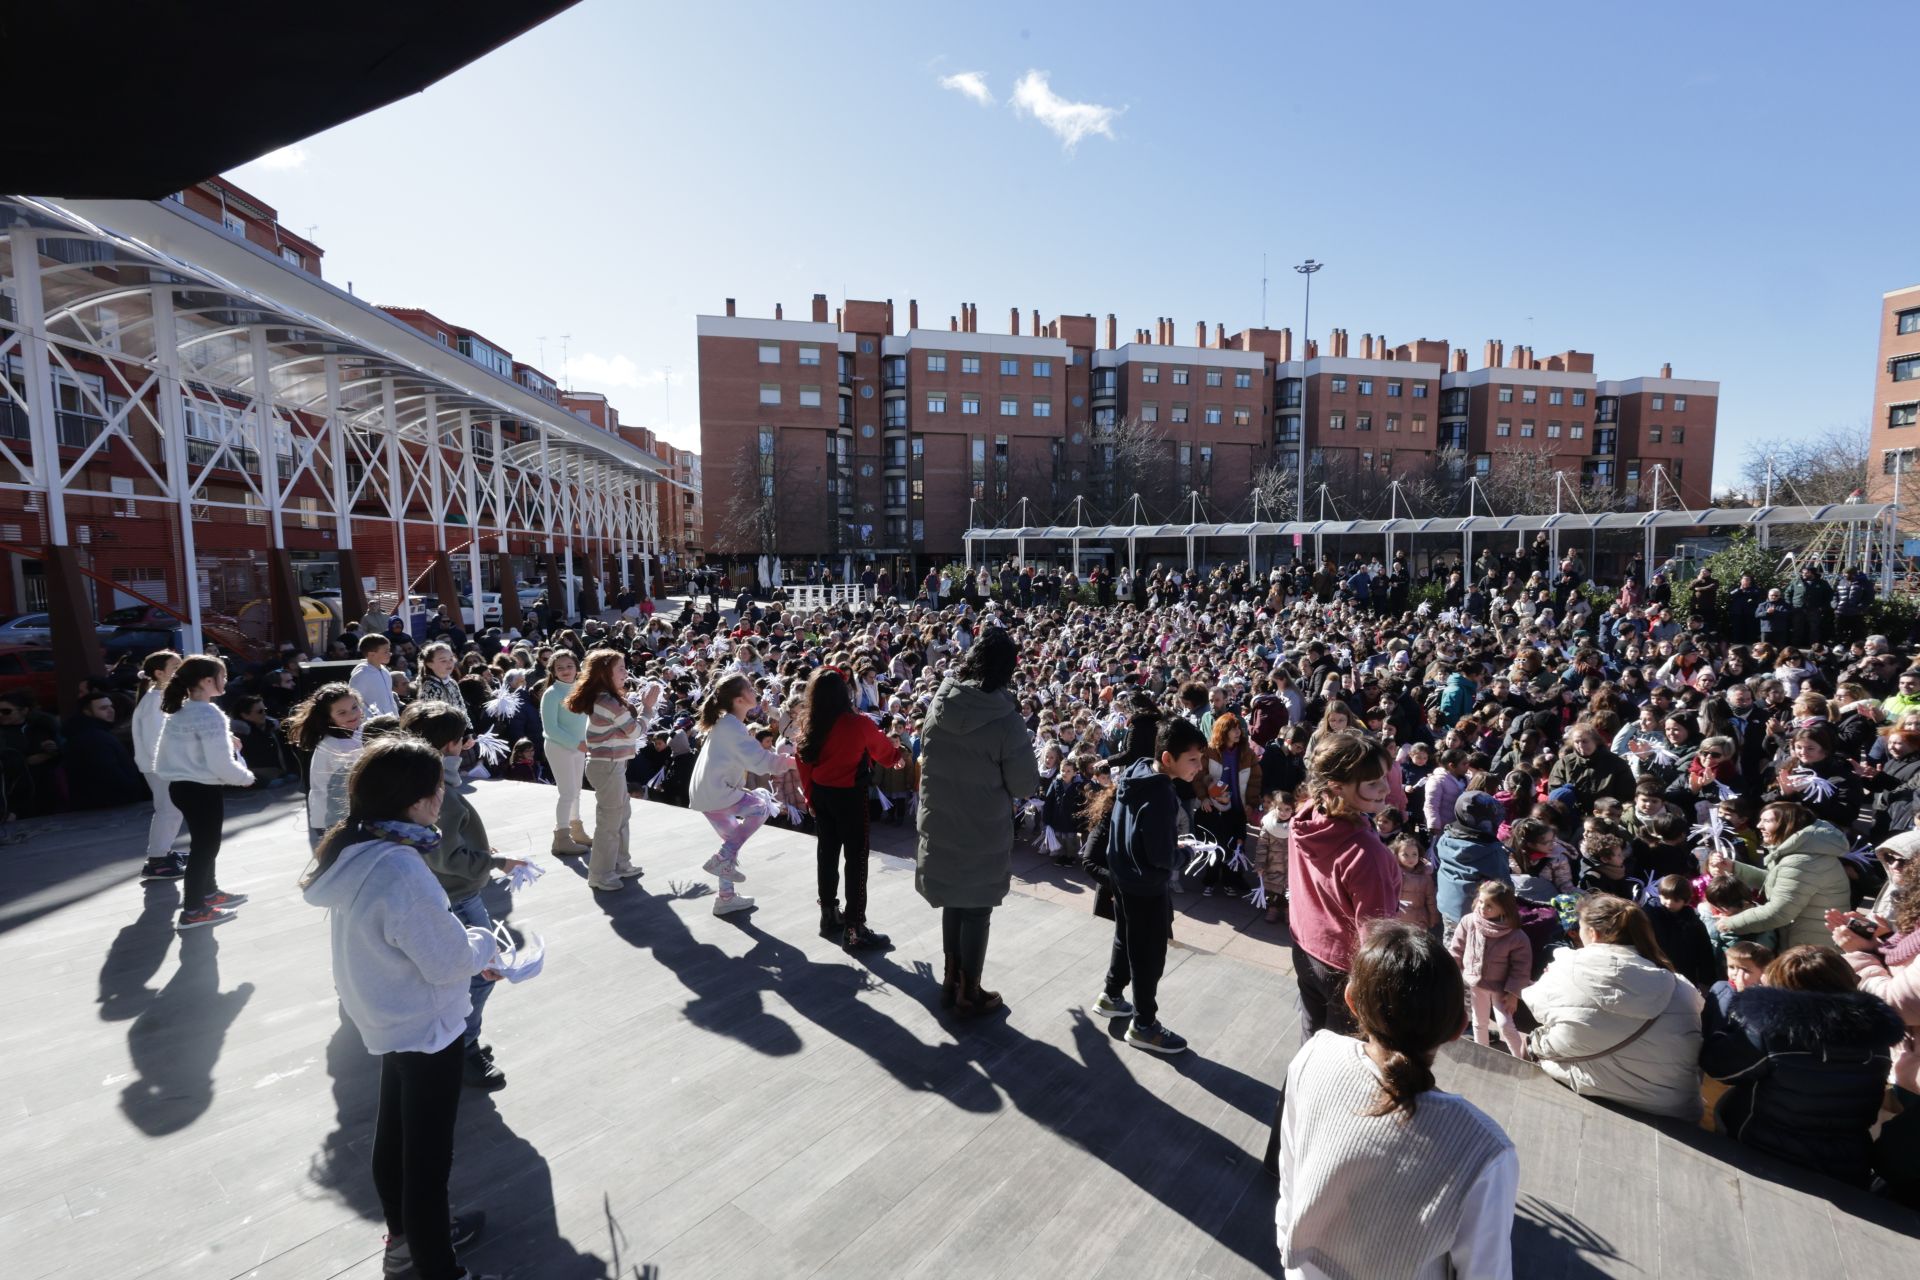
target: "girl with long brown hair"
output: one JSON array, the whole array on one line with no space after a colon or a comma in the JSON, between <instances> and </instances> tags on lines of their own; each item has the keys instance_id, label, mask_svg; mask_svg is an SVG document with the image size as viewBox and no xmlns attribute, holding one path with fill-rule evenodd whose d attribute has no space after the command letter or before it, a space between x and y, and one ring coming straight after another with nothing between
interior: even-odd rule
<instances>
[{"instance_id":1,"label":"girl with long brown hair","mask_svg":"<svg viewBox=\"0 0 1920 1280\"><path fill-rule=\"evenodd\" d=\"M759 798L746 787L748 773L777 774L794 768L794 760L759 745L747 727L745 718L756 710L761 699L750 677L737 672L720 679L699 707L699 721L706 737L691 778L690 807L702 812L722 840L720 849L702 868L718 879L718 893L713 910L717 916L752 909L753 899L737 894L734 886L745 878L738 866L738 852L772 813Z\"/></svg>"},{"instance_id":2,"label":"girl with long brown hair","mask_svg":"<svg viewBox=\"0 0 1920 1280\"><path fill-rule=\"evenodd\" d=\"M821 666L811 676L794 725L800 781L816 823L817 882L821 912L820 933L850 950L875 949L889 945L886 936L873 932L866 924L869 835L868 788L873 766L896 767L900 750L871 720L853 709L850 687L842 671ZM840 910L840 863L844 859L846 876L845 910Z\"/></svg>"},{"instance_id":3,"label":"girl with long brown hair","mask_svg":"<svg viewBox=\"0 0 1920 1280\"><path fill-rule=\"evenodd\" d=\"M562 704L567 711L588 716L584 740L587 750L586 780L595 795L596 824L589 856L588 885L598 892L617 892L627 879L640 877L642 870L630 860L630 798L626 783L626 764L636 753L658 686L650 686L647 695L636 702L628 694L625 656L615 649L597 649L587 655L581 673Z\"/></svg>"},{"instance_id":4,"label":"girl with long brown hair","mask_svg":"<svg viewBox=\"0 0 1920 1280\"><path fill-rule=\"evenodd\" d=\"M157 736L153 772L167 786L172 802L184 817L191 841L184 879L182 905L176 926L179 930L226 923L247 897L220 890L216 883L216 863L222 840L225 787L251 787L255 777L241 760L229 721L215 701L226 689L226 668L220 660L196 655L180 662L161 695L160 710L166 714Z\"/></svg>"},{"instance_id":5,"label":"girl with long brown hair","mask_svg":"<svg viewBox=\"0 0 1920 1280\"><path fill-rule=\"evenodd\" d=\"M173 650L160 650L148 655L140 664L140 695L132 717L133 751L137 768L148 781L153 807L141 880L147 882L182 878L185 871L185 857L172 851L184 819L172 802L167 784L153 774L154 755L164 714L160 707L163 692L183 658Z\"/></svg>"}]
</instances>

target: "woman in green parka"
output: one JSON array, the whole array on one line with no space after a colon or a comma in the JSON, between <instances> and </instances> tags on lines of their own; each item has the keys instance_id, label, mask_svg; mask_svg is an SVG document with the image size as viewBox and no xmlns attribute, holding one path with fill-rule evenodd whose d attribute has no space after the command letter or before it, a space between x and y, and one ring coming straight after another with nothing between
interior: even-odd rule
<instances>
[{"instance_id":1,"label":"woman in green parka","mask_svg":"<svg viewBox=\"0 0 1920 1280\"><path fill-rule=\"evenodd\" d=\"M1596 729L1584 721L1567 728L1563 749L1550 771L1549 787L1556 790L1564 786L1573 788L1580 812L1590 812L1594 801L1604 797L1611 797L1630 805L1634 799L1635 781L1629 764L1604 746Z\"/></svg>"},{"instance_id":2,"label":"woman in green parka","mask_svg":"<svg viewBox=\"0 0 1920 1280\"><path fill-rule=\"evenodd\" d=\"M1032 738L1007 687L1016 671L1016 645L1005 630L991 626L972 644L959 671L943 680L923 723L916 888L931 905L943 910L944 987L941 1004L968 1015L999 1008L1001 996L980 986L992 910L1004 899L1010 885L1015 806L1032 797L1041 781Z\"/></svg>"},{"instance_id":3,"label":"woman in green parka","mask_svg":"<svg viewBox=\"0 0 1920 1280\"><path fill-rule=\"evenodd\" d=\"M1762 809L1758 824L1765 855L1762 867L1750 867L1718 854L1708 864L1711 875L1734 875L1750 888L1765 892L1761 904L1716 919L1715 927L1722 936L1757 934L1778 929L1780 952L1797 945L1831 946L1831 931L1824 919L1829 910L1844 912L1851 906L1851 884L1843 860L1850 847L1847 835L1829 823L1816 819L1808 807L1792 802L1774 802Z\"/></svg>"}]
</instances>

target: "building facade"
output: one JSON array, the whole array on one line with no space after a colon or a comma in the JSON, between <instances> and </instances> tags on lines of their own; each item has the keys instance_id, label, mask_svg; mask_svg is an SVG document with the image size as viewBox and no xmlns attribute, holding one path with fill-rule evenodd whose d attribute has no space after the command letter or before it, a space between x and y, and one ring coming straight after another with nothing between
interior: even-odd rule
<instances>
[{"instance_id":1,"label":"building facade","mask_svg":"<svg viewBox=\"0 0 1920 1280\"><path fill-rule=\"evenodd\" d=\"M1869 495L1873 501L1893 501L1897 477L1902 501L1909 506L1916 500L1913 486L1916 470L1920 470L1920 284L1886 293L1882 299L1871 427L1871 456L1869 466ZM1911 529L1912 520L1902 520Z\"/></svg>"},{"instance_id":2,"label":"building facade","mask_svg":"<svg viewBox=\"0 0 1920 1280\"><path fill-rule=\"evenodd\" d=\"M1661 505L1708 505L1719 384L1661 374L1618 381L1596 379L1592 354L1570 351L1540 358L1528 347L1488 342L1479 368L1443 339L1389 345L1384 336L1362 335L1357 352L1345 329L1296 349L1292 330L1196 325L1186 346L1167 317L1121 341L1115 317L1008 315L1005 333L981 331L978 308L965 303L943 329L922 326L917 302L848 301L838 309L816 293L807 319L741 317L730 298L723 314L698 316L702 455L707 474L706 545L715 556L880 560L915 570L961 556L961 535L970 526L1114 519L1121 522L1252 517L1255 495L1290 516L1299 450L1306 449L1310 516L1323 488L1336 504L1362 492L1385 507L1389 482L1438 473L1462 485L1526 456L1583 490L1605 490L1622 505L1651 502L1658 474Z\"/></svg>"}]
</instances>

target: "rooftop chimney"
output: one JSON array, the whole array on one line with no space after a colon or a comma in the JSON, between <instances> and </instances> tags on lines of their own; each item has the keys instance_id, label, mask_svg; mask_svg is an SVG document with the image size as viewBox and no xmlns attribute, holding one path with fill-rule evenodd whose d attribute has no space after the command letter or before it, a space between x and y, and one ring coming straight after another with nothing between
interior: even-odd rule
<instances>
[{"instance_id":1,"label":"rooftop chimney","mask_svg":"<svg viewBox=\"0 0 1920 1280\"><path fill-rule=\"evenodd\" d=\"M842 319L842 308L836 307L834 310L833 322L836 329L840 330L844 330Z\"/></svg>"},{"instance_id":2,"label":"rooftop chimney","mask_svg":"<svg viewBox=\"0 0 1920 1280\"><path fill-rule=\"evenodd\" d=\"M828 315L828 303L827 296L823 293L814 293L812 300L812 321L817 322L826 322Z\"/></svg>"},{"instance_id":3,"label":"rooftop chimney","mask_svg":"<svg viewBox=\"0 0 1920 1280\"><path fill-rule=\"evenodd\" d=\"M1319 354L1319 346L1317 342L1309 338L1305 343L1305 354L1304 359L1311 360L1318 358Z\"/></svg>"},{"instance_id":4,"label":"rooftop chimney","mask_svg":"<svg viewBox=\"0 0 1920 1280\"><path fill-rule=\"evenodd\" d=\"M1213 346L1217 349L1225 349L1226 345L1226 337L1224 331L1224 324L1220 322L1216 322L1215 327L1215 334Z\"/></svg>"},{"instance_id":5,"label":"rooftop chimney","mask_svg":"<svg viewBox=\"0 0 1920 1280\"><path fill-rule=\"evenodd\" d=\"M1110 350L1117 349L1117 319L1115 313L1108 313L1106 317L1106 347Z\"/></svg>"},{"instance_id":6,"label":"rooftop chimney","mask_svg":"<svg viewBox=\"0 0 1920 1280\"><path fill-rule=\"evenodd\" d=\"M950 315L950 331L958 331L958 319L956 316Z\"/></svg>"},{"instance_id":7,"label":"rooftop chimney","mask_svg":"<svg viewBox=\"0 0 1920 1280\"><path fill-rule=\"evenodd\" d=\"M1196 322L1195 339L1195 343L1196 347L1203 348L1207 347L1206 332L1206 322L1203 320Z\"/></svg>"},{"instance_id":8,"label":"rooftop chimney","mask_svg":"<svg viewBox=\"0 0 1920 1280\"><path fill-rule=\"evenodd\" d=\"M893 299L887 299L886 304L886 323L888 336L892 336L895 331L895 315Z\"/></svg>"},{"instance_id":9,"label":"rooftop chimney","mask_svg":"<svg viewBox=\"0 0 1920 1280\"><path fill-rule=\"evenodd\" d=\"M1017 305L1010 308L1010 335L1019 336L1021 332L1020 315Z\"/></svg>"},{"instance_id":10,"label":"rooftop chimney","mask_svg":"<svg viewBox=\"0 0 1920 1280\"><path fill-rule=\"evenodd\" d=\"M1468 354L1465 348L1452 349L1452 369L1456 372L1466 372L1468 367Z\"/></svg>"},{"instance_id":11,"label":"rooftop chimney","mask_svg":"<svg viewBox=\"0 0 1920 1280\"><path fill-rule=\"evenodd\" d=\"M733 318L736 314L736 300L730 297L725 300L725 315Z\"/></svg>"},{"instance_id":12,"label":"rooftop chimney","mask_svg":"<svg viewBox=\"0 0 1920 1280\"><path fill-rule=\"evenodd\" d=\"M909 330L919 328L919 320L917 300L909 299Z\"/></svg>"},{"instance_id":13,"label":"rooftop chimney","mask_svg":"<svg viewBox=\"0 0 1920 1280\"><path fill-rule=\"evenodd\" d=\"M1032 331L1035 336L1041 336L1041 322L1039 310L1037 308L1032 310ZM1048 336L1057 336L1050 326Z\"/></svg>"},{"instance_id":14,"label":"rooftop chimney","mask_svg":"<svg viewBox=\"0 0 1920 1280\"><path fill-rule=\"evenodd\" d=\"M1373 343L1373 335L1369 333L1363 333L1361 359L1371 360L1374 358Z\"/></svg>"},{"instance_id":15,"label":"rooftop chimney","mask_svg":"<svg viewBox=\"0 0 1920 1280\"><path fill-rule=\"evenodd\" d=\"M1292 362L1292 336L1290 327L1281 329L1279 335L1278 362L1283 363Z\"/></svg>"},{"instance_id":16,"label":"rooftop chimney","mask_svg":"<svg viewBox=\"0 0 1920 1280\"><path fill-rule=\"evenodd\" d=\"M779 320L783 319L783 308L782 304L776 303L774 319Z\"/></svg>"},{"instance_id":17,"label":"rooftop chimney","mask_svg":"<svg viewBox=\"0 0 1920 1280\"><path fill-rule=\"evenodd\" d=\"M1672 379L1672 366L1670 362L1662 364L1660 376L1663 379Z\"/></svg>"}]
</instances>

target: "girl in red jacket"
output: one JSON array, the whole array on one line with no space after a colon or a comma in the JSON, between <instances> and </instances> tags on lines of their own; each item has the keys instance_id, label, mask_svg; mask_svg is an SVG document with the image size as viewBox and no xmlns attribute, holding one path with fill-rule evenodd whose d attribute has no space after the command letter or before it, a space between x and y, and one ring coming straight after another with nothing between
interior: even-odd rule
<instances>
[{"instance_id":1,"label":"girl in red jacket","mask_svg":"<svg viewBox=\"0 0 1920 1280\"><path fill-rule=\"evenodd\" d=\"M839 670L824 666L813 673L795 723L799 778L816 822L819 901L821 909L821 935L852 951L886 948L888 938L869 929L866 922L869 827L868 797L873 767L894 768L900 763L901 750L866 716L854 710L847 680ZM846 906L843 914L839 907L839 863L844 853L846 876Z\"/></svg>"},{"instance_id":2,"label":"girl in red jacket","mask_svg":"<svg viewBox=\"0 0 1920 1280\"><path fill-rule=\"evenodd\" d=\"M1479 1045L1489 1045L1489 1023L1494 1009L1498 1009L1501 1035L1511 1054L1520 1060L1526 1058L1526 1042L1512 1021L1520 992L1530 985L1532 964L1531 944L1520 926L1518 903L1510 884L1491 880L1480 883L1472 911L1458 923L1449 947L1470 989L1474 1040Z\"/></svg>"}]
</instances>

